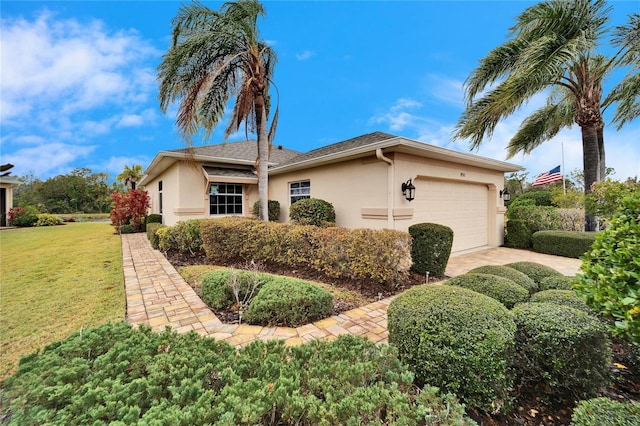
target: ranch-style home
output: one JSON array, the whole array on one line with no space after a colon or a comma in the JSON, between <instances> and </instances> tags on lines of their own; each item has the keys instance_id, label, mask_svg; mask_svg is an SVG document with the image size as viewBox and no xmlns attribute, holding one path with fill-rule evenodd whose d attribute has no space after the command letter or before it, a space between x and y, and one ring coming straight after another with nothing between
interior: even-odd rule
<instances>
[{"instance_id":1,"label":"ranch-style home","mask_svg":"<svg viewBox=\"0 0 640 426\"><path fill-rule=\"evenodd\" d=\"M303 198L319 198L332 203L335 209L337 226L352 228L394 229L405 231L413 224L427 222L443 224L454 230L453 253L503 245L504 213L503 193L504 173L523 170L520 166L432 145L402 137L379 132L374 132L303 153L277 146L272 147L269 165L269 199L280 202L280 222L287 222L291 204ZM173 225L178 221L234 215L251 216L254 203L258 200L257 175L253 172L258 150L255 141L241 141L159 152L148 167L140 183L149 192L151 199L151 212L162 215L164 224Z\"/></svg>"}]
</instances>

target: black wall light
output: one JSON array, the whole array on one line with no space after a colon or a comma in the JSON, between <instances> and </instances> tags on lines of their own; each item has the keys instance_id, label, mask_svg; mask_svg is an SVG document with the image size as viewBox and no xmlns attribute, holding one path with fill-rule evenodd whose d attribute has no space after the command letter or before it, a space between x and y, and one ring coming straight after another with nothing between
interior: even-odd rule
<instances>
[{"instance_id":1,"label":"black wall light","mask_svg":"<svg viewBox=\"0 0 640 426\"><path fill-rule=\"evenodd\" d=\"M504 188L504 189L500 191L500 197L506 202L510 201L510 194L507 188Z\"/></svg>"},{"instance_id":2,"label":"black wall light","mask_svg":"<svg viewBox=\"0 0 640 426\"><path fill-rule=\"evenodd\" d=\"M406 182L404 184L403 182L401 187L403 195L404 195L407 200L408 201L412 201L415 197L415 187L412 183L412 179L410 179Z\"/></svg>"}]
</instances>

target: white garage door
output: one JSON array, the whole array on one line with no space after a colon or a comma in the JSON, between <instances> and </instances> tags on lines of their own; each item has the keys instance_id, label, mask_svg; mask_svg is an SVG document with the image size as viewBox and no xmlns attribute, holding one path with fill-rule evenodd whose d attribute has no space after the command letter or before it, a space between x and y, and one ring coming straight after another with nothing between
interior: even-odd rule
<instances>
[{"instance_id":1,"label":"white garage door","mask_svg":"<svg viewBox=\"0 0 640 426\"><path fill-rule=\"evenodd\" d=\"M488 245L488 190L486 185L447 181L421 180L416 183L416 196L414 208L414 220L418 223L427 222L445 225L453 229L454 237L452 252L456 252Z\"/></svg>"}]
</instances>

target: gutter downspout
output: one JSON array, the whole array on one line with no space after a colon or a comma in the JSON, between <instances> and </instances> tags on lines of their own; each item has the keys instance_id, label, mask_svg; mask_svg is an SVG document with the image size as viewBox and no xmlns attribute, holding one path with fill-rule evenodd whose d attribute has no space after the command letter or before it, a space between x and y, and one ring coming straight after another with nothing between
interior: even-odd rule
<instances>
[{"instance_id":1,"label":"gutter downspout","mask_svg":"<svg viewBox=\"0 0 640 426\"><path fill-rule=\"evenodd\" d=\"M387 207L388 229L395 229L395 223L393 215L393 203L394 199L393 195L394 181L394 163L392 159L385 157L383 153L381 148L376 148L376 157L380 160L386 162L390 166L387 170L388 179L387 202Z\"/></svg>"}]
</instances>

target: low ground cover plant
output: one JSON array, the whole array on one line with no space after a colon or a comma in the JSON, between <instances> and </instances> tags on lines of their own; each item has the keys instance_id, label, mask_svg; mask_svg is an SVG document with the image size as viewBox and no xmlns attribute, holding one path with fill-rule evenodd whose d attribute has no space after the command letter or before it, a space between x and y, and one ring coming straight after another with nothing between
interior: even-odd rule
<instances>
[{"instance_id":1,"label":"low ground cover plant","mask_svg":"<svg viewBox=\"0 0 640 426\"><path fill-rule=\"evenodd\" d=\"M409 365L416 375L416 383L420 386L426 383L455 394L469 406L489 412L500 411L504 405L511 385L509 373L510 361L513 354L515 325L509 311L499 302L489 297L464 288L449 286L422 285L414 287L395 298L388 308L389 343L397 348L401 360Z\"/></svg>"},{"instance_id":2,"label":"low ground cover plant","mask_svg":"<svg viewBox=\"0 0 640 426\"><path fill-rule=\"evenodd\" d=\"M192 333L180 335L173 332L153 333L146 326L136 330L121 322L85 330L22 359L18 372L5 382L6 422L11 425L38 424L160 424L193 425L197 424L264 425L404 424L471 425L476 423L466 417L462 406L450 394L442 394L432 387L419 389L412 385L413 375L398 359L394 347L376 345L362 338L342 336L333 342L316 341L296 347L286 347L282 341L255 342L237 351L227 344Z\"/></svg>"},{"instance_id":3,"label":"low ground cover plant","mask_svg":"<svg viewBox=\"0 0 640 426\"><path fill-rule=\"evenodd\" d=\"M637 426L640 422L640 403L636 402L625 402L615 401L604 397L600 397L582 401L581 400L573 411L572 420L572 425L577 426Z\"/></svg>"},{"instance_id":4,"label":"low ground cover plant","mask_svg":"<svg viewBox=\"0 0 640 426\"><path fill-rule=\"evenodd\" d=\"M476 273L468 273L450 279L446 281L446 285L456 286L466 288L488 296L498 301L510 310L515 305L529 299L529 293L525 288L506 278L495 275Z\"/></svg>"}]
</instances>

